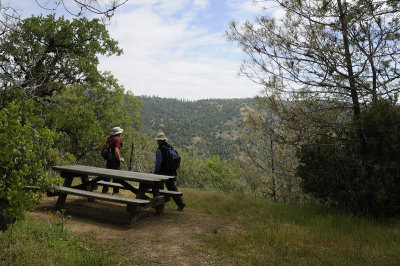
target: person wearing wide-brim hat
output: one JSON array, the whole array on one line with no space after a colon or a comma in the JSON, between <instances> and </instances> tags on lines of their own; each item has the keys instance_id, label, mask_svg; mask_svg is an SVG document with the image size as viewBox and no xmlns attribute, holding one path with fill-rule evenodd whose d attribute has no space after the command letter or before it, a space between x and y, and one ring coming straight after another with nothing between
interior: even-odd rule
<instances>
[{"instance_id":1,"label":"person wearing wide-brim hat","mask_svg":"<svg viewBox=\"0 0 400 266\"><path fill-rule=\"evenodd\" d=\"M119 136L123 133L123 129L119 127L114 127L112 130L111 135L114 136L119 135Z\"/></svg>"},{"instance_id":2,"label":"person wearing wide-brim hat","mask_svg":"<svg viewBox=\"0 0 400 266\"><path fill-rule=\"evenodd\" d=\"M108 155L106 168L108 169L121 170L121 165L119 164L125 160L121 157L121 153L122 143L120 138L122 133L123 133L123 129L117 126L117 127L112 128L111 134L109 135L107 139L107 143L109 143L111 147L111 153L109 156ZM102 193L108 193L109 187L105 184L102 189ZM113 194L119 194L119 188L117 187L113 187ZM110 178L108 178L109 182Z\"/></svg>"},{"instance_id":3,"label":"person wearing wide-brim hat","mask_svg":"<svg viewBox=\"0 0 400 266\"><path fill-rule=\"evenodd\" d=\"M166 141L168 140L164 133L162 132L160 132L160 134L159 132L155 138L155 140L160 141Z\"/></svg>"},{"instance_id":4,"label":"person wearing wide-brim hat","mask_svg":"<svg viewBox=\"0 0 400 266\"><path fill-rule=\"evenodd\" d=\"M173 149L173 147L167 143L167 138L163 132L157 134L155 140L157 141L158 147L156 151L156 160L155 167L153 173L156 174L173 176L177 176L177 171L169 169L166 164L167 162L166 158L168 149ZM177 205L180 212L184 209L185 205L181 196L174 195L176 196L171 196ZM165 183L168 190L173 191L178 191L177 186L176 188L175 180L169 180L165 182Z\"/></svg>"}]
</instances>

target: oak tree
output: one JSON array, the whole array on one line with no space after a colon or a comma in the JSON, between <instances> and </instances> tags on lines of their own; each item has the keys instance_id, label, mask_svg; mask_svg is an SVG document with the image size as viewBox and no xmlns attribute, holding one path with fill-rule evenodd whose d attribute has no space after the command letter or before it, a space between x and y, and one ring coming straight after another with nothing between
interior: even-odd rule
<instances>
[{"instance_id":1,"label":"oak tree","mask_svg":"<svg viewBox=\"0 0 400 266\"><path fill-rule=\"evenodd\" d=\"M101 76L97 68L99 63L98 56L100 54L108 56L114 54L120 55L123 51L118 48L116 40L111 39L104 25L96 19L90 21L85 18L75 19L71 21L62 18L56 19L54 15L33 17L20 21L14 30L2 35L0 39L0 48L2 52L0 56L1 106L6 105L9 100L21 95L27 98L40 99L46 96L50 96L55 92L59 91L66 86L72 84L94 83L98 82Z\"/></svg>"},{"instance_id":2,"label":"oak tree","mask_svg":"<svg viewBox=\"0 0 400 266\"><path fill-rule=\"evenodd\" d=\"M123 52L117 47L117 42L110 38L104 26L97 19L89 21L85 18L76 19L69 21L63 18L55 19L54 14L47 17L32 17L18 22L16 27L0 36L0 138L3 144L1 151L0 168L0 230L7 230L7 225L23 215L24 211L32 209L39 198L23 188L27 186L37 186L42 192L49 189L58 181L47 172L53 164L60 163L70 163L72 159L70 150L56 149L55 143L59 143L57 131L58 127L50 127L48 121L50 107L54 105L57 99L54 94L72 87L85 84L94 87L107 84L109 90L113 90L113 85L105 75L97 70L98 60L98 54L111 55ZM59 124L66 122L69 114L81 119L81 123L75 123L80 120L72 121L74 132L83 133L78 130L83 125L88 125L90 133L85 144L91 143L91 138L96 135L98 125L93 117L92 109L82 109L90 105L81 101L76 101L80 106L68 106L64 109L60 106L64 117L60 117ZM126 100L121 92L121 104L131 107L136 103L130 96ZM82 96L78 93L71 97L76 99ZM136 111L130 109L127 115Z\"/></svg>"}]
</instances>

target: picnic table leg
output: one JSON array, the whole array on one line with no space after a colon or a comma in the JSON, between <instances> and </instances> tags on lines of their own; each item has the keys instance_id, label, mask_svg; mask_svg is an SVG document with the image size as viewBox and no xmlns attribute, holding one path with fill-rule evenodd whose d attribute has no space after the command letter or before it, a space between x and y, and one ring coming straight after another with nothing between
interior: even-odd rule
<instances>
[{"instance_id":1,"label":"picnic table leg","mask_svg":"<svg viewBox=\"0 0 400 266\"><path fill-rule=\"evenodd\" d=\"M58 210L62 209L64 206L65 201L67 197L67 194L62 194L64 193L60 194L57 200L55 208ZM64 181L63 186L68 187L72 186L71 185L73 180L73 176L69 175L71 174L61 172L61 174L64 178Z\"/></svg>"},{"instance_id":2,"label":"picnic table leg","mask_svg":"<svg viewBox=\"0 0 400 266\"><path fill-rule=\"evenodd\" d=\"M127 204L127 210L129 214L129 222L130 226L133 226L136 222L137 221L140 208L139 206Z\"/></svg>"},{"instance_id":3,"label":"picnic table leg","mask_svg":"<svg viewBox=\"0 0 400 266\"><path fill-rule=\"evenodd\" d=\"M137 191L136 192L136 198L139 199L146 199L148 198L145 194L148 189L149 189L149 185L144 183L139 183L139 187Z\"/></svg>"},{"instance_id":4,"label":"picnic table leg","mask_svg":"<svg viewBox=\"0 0 400 266\"><path fill-rule=\"evenodd\" d=\"M164 207L165 207L163 203L162 205L160 205L155 208L156 210L156 215L162 215L163 213Z\"/></svg>"},{"instance_id":5,"label":"picnic table leg","mask_svg":"<svg viewBox=\"0 0 400 266\"><path fill-rule=\"evenodd\" d=\"M89 180L88 175L81 175L81 179L83 186L84 184L87 191L92 191L94 190L93 185L89 184ZM90 202L94 202L96 200L93 198L88 198L89 203ZM86 183L87 185L85 185Z\"/></svg>"},{"instance_id":6,"label":"picnic table leg","mask_svg":"<svg viewBox=\"0 0 400 266\"><path fill-rule=\"evenodd\" d=\"M83 175L79 176L81 177L82 184L87 186L85 186L85 187L87 191L93 191L94 189L93 185L94 187L94 185L89 184L88 185L89 181L88 175Z\"/></svg>"},{"instance_id":7,"label":"picnic table leg","mask_svg":"<svg viewBox=\"0 0 400 266\"><path fill-rule=\"evenodd\" d=\"M165 197L162 198L162 202L161 199L157 199L160 195L159 189L163 187L163 182L161 182L153 185L152 189L153 199L153 204L155 205L156 215L162 215L165 206L164 201L165 201Z\"/></svg>"}]
</instances>

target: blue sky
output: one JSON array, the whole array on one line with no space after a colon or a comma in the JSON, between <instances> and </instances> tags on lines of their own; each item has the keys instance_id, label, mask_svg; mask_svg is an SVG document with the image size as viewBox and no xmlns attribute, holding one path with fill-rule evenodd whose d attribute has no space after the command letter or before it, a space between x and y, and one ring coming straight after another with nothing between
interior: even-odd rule
<instances>
[{"instance_id":1,"label":"blue sky","mask_svg":"<svg viewBox=\"0 0 400 266\"><path fill-rule=\"evenodd\" d=\"M228 41L224 33L232 20L240 22L249 19L253 19L258 15L262 14L262 6L249 0L128 0L116 13L107 27L112 37L119 42L119 46L124 50L124 54L118 57L101 58L100 69L110 71L126 89L132 91L134 95L145 95L192 100L215 98L235 98L254 97L263 89L246 78L238 75L244 55L236 44ZM37 7L34 0L10 0L11 4L20 7L23 17L46 12ZM50 0L39 0L40 3L46 4Z\"/></svg>"}]
</instances>

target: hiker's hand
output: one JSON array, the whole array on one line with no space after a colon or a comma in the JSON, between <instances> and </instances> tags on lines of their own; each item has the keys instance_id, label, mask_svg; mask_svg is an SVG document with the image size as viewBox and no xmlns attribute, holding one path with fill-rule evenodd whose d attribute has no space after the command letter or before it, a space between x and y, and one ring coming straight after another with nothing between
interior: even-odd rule
<instances>
[{"instance_id":1,"label":"hiker's hand","mask_svg":"<svg viewBox=\"0 0 400 266\"><path fill-rule=\"evenodd\" d=\"M124 162L124 158L120 158L120 161L123 162Z\"/></svg>"}]
</instances>

